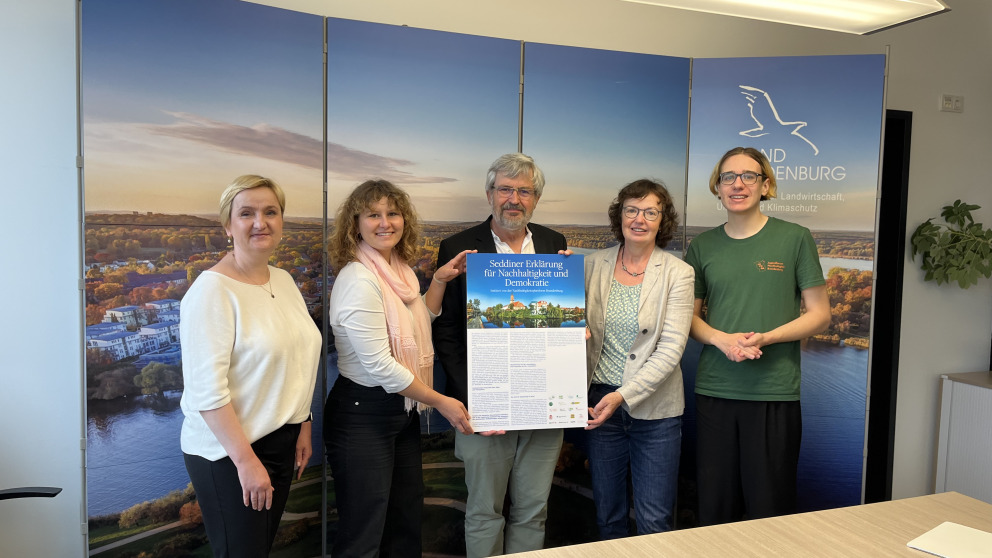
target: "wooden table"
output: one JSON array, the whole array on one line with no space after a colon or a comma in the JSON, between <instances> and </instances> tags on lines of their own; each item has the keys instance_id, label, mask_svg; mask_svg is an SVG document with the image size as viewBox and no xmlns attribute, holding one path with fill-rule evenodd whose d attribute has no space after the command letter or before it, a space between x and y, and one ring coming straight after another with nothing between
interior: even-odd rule
<instances>
[{"instance_id":1,"label":"wooden table","mask_svg":"<svg viewBox=\"0 0 992 558\"><path fill-rule=\"evenodd\" d=\"M739 557L908 557L925 558L932 555L907 547L906 543L944 522L949 521L992 533L992 505L955 492L937 494L879 503L713 526L521 553L515 556L533 556L537 558L593 558L637 556L734 558Z\"/></svg>"}]
</instances>

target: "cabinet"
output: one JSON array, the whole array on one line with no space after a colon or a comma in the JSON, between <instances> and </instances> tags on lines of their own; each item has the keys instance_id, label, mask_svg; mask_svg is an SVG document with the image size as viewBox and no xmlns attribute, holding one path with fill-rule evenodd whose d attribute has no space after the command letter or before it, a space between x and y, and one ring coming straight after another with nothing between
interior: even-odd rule
<instances>
[{"instance_id":1,"label":"cabinet","mask_svg":"<svg viewBox=\"0 0 992 558\"><path fill-rule=\"evenodd\" d=\"M935 492L956 491L992 504L992 374L987 371L941 375L940 414L937 445L937 460L935 476Z\"/></svg>"}]
</instances>

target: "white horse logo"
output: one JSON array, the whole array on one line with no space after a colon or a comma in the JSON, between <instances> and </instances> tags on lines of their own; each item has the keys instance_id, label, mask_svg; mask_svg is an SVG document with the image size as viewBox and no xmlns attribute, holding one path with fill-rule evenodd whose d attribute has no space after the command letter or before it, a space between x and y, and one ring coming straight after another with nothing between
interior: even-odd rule
<instances>
[{"instance_id":1,"label":"white horse logo","mask_svg":"<svg viewBox=\"0 0 992 558\"><path fill-rule=\"evenodd\" d=\"M784 121L779 114L770 96L766 91L750 86L740 85L741 92L747 100L751 118L755 121L756 127L748 130L740 131L740 135L753 138L761 137L773 133L774 129L767 130L761 119L769 122L773 119L782 127L792 127L790 134L799 138L812 147L814 155L818 155L818 148L808 139L798 132L809 124L804 121Z\"/></svg>"}]
</instances>

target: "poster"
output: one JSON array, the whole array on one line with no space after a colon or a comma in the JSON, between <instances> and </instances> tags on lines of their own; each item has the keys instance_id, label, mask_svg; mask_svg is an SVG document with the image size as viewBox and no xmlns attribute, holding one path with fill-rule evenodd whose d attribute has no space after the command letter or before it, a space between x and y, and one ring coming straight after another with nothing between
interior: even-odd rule
<instances>
[{"instance_id":1,"label":"poster","mask_svg":"<svg viewBox=\"0 0 992 558\"><path fill-rule=\"evenodd\" d=\"M584 261L583 256L502 254L468 254L466 271L467 291L466 311L469 382L469 411L475 431L584 427L587 419L585 336Z\"/></svg>"}]
</instances>

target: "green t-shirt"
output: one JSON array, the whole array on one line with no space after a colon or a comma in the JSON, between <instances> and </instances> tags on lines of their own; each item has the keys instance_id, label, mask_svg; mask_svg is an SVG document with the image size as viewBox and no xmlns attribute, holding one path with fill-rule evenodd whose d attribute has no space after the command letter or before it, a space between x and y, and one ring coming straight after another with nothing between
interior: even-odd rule
<instances>
[{"instance_id":1,"label":"green t-shirt","mask_svg":"<svg viewBox=\"0 0 992 558\"><path fill-rule=\"evenodd\" d=\"M745 239L731 239L721 226L702 233L691 241L685 260L695 269L695 298L704 300L707 308L706 320L709 325L723 332L767 332L800 316L801 290L825 284L814 240L808 229L770 216L764 227L757 234ZM761 358L737 363L731 361L713 345L704 346L697 369L695 393L719 398L764 401L790 401L800 399L800 342L795 341L764 346Z\"/></svg>"}]
</instances>

